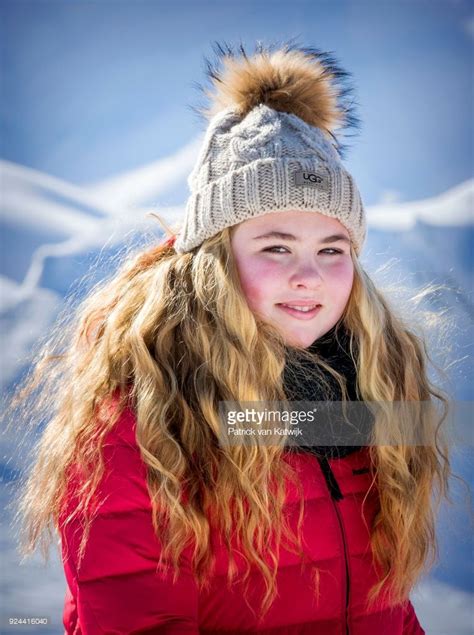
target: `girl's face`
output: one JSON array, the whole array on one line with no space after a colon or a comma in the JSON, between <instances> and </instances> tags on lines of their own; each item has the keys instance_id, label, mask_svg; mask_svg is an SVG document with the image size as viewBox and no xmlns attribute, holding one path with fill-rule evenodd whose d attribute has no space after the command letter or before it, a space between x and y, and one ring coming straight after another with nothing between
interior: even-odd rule
<instances>
[{"instance_id":1,"label":"girl's face","mask_svg":"<svg viewBox=\"0 0 474 635\"><path fill-rule=\"evenodd\" d=\"M265 321L273 324L282 334L287 344L307 347L331 329L341 317L348 301L353 281L353 264L350 252L350 241L348 232L339 221L316 212L291 211L270 213L244 221L231 228L231 245L243 290L251 310Z\"/></svg>"}]
</instances>

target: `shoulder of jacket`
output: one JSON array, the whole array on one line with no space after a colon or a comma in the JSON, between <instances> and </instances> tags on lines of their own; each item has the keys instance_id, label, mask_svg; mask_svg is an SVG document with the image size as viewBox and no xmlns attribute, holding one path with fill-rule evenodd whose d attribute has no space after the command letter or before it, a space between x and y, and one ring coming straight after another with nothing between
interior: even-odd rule
<instances>
[{"instance_id":1,"label":"shoulder of jacket","mask_svg":"<svg viewBox=\"0 0 474 635\"><path fill-rule=\"evenodd\" d=\"M105 442L109 444L124 443L131 446L136 446L136 416L131 404L127 403L119 415L113 426L107 434ZM108 415L112 416L119 407L120 401L118 391L115 391L109 399L105 408L102 412Z\"/></svg>"}]
</instances>

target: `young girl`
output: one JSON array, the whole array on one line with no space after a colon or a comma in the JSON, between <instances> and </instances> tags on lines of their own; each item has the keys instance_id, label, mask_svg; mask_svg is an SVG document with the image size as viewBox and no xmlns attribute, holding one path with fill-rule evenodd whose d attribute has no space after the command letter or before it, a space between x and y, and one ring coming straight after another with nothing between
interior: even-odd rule
<instances>
[{"instance_id":1,"label":"young girl","mask_svg":"<svg viewBox=\"0 0 474 635\"><path fill-rule=\"evenodd\" d=\"M218 46L220 67L208 66L214 89L207 133L189 182L191 193L179 234L125 262L113 279L94 291L81 306L65 351L46 351L26 392L42 383L41 402L52 408L19 508L25 525L24 552L32 552L50 523L59 534L67 586L63 620L67 634L130 633L196 634L236 633L354 635L409 635L423 633L408 595L435 553L435 508L447 491L450 467L446 448L437 435L439 420L430 404L447 400L427 379L425 343L395 313L358 262L367 230L364 209L355 181L341 163L342 149L334 130L356 124L345 73L328 53L288 45L278 49L259 46L253 55ZM300 442L227 439L221 404L290 403L378 405L355 435L332 436L332 419L325 428L302 418Z\"/></svg>"}]
</instances>

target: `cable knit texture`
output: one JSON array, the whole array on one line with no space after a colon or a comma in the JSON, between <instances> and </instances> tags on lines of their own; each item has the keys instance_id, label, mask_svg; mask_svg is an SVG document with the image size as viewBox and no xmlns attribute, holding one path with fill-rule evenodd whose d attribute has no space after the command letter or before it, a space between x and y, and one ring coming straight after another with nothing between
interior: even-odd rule
<instances>
[{"instance_id":1,"label":"cable knit texture","mask_svg":"<svg viewBox=\"0 0 474 635\"><path fill-rule=\"evenodd\" d=\"M359 191L352 177L343 165L334 146L321 129L311 126L295 115L275 110L261 103L242 119L232 106L219 113L210 121L198 160L188 180L191 194L187 202L184 224L175 244L175 250L179 253L187 252L226 227L271 212L298 211L315 211L337 219L347 228L357 254L360 253L366 234L366 224L364 208Z\"/></svg>"}]
</instances>

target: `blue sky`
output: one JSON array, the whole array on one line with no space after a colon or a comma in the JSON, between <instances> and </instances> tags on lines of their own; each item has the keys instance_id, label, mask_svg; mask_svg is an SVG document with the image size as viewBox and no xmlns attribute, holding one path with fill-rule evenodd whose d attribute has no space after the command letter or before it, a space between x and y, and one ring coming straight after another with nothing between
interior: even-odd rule
<instances>
[{"instance_id":1,"label":"blue sky","mask_svg":"<svg viewBox=\"0 0 474 635\"><path fill-rule=\"evenodd\" d=\"M2 75L1 128L2 157L82 185L92 183L174 153L202 130L202 124L188 106L200 100L192 82L203 81L203 56L212 55L212 41L242 42L251 48L257 39L267 43L295 38L301 44L333 52L346 70L352 72L362 125L359 135L349 141L346 164L355 177L367 205L390 199L404 201L434 196L471 177L473 165L472 132L472 71L474 24L472 4L466 0L375 0L371 1L319 0L213 2L195 1L97 1L3 0L1 7Z\"/></svg>"}]
</instances>

